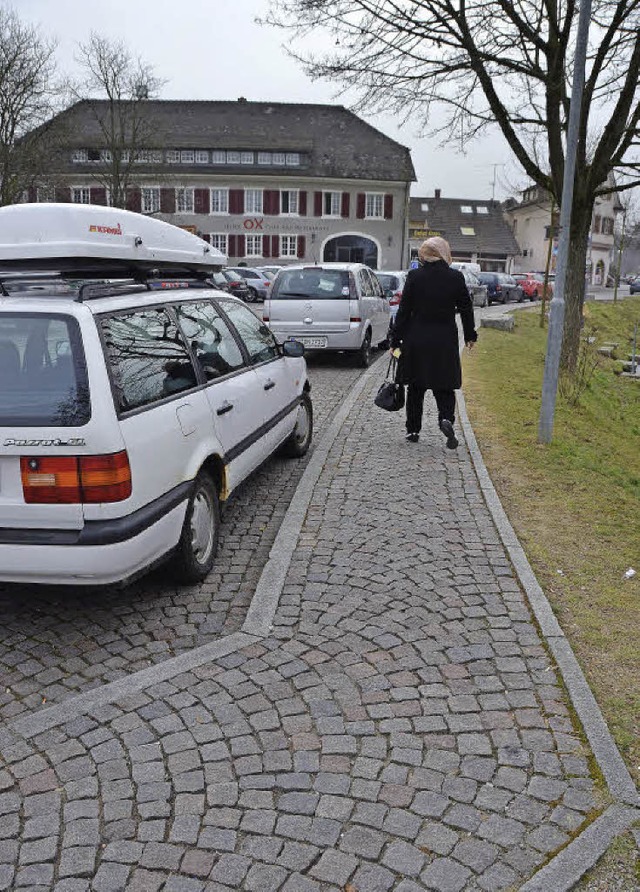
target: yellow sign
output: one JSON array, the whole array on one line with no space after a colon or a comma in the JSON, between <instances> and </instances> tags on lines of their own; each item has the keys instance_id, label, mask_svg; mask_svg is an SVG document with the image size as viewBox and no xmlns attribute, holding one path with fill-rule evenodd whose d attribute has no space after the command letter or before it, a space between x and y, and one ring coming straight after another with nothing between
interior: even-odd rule
<instances>
[{"instance_id":1,"label":"yellow sign","mask_svg":"<svg viewBox=\"0 0 640 892\"><path fill-rule=\"evenodd\" d=\"M442 234L440 231L428 229L414 229L410 228L409 233L409 238L422 238L424 239L437 236L441 236Z\"/></svg>"}]
</instances>

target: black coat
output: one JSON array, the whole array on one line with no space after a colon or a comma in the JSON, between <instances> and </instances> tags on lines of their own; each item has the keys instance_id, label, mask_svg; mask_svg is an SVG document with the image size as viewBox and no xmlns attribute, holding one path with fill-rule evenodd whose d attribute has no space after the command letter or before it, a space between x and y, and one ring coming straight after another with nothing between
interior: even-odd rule
<instances>
[{"instance_id":1,"label":"black coat","mask_svg":"<svg viewBox=\"0 0 640 892\"><path fill-rule=\"evenodd\" d=\"M399 368L399 379L402 383L418 385L426 389L445 390L459 389L462 384L457 325L455 318L456 312L461 314L465 342L477 340L473 308L462 273L449 267L445 261L436 261L409 272L390 339L392 347L402 347Z\"/></svg>"}]
</instances>

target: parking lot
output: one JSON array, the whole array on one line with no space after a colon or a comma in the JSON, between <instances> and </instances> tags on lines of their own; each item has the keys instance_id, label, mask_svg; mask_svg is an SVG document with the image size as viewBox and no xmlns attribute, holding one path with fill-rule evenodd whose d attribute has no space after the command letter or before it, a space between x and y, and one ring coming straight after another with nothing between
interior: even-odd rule
<instances>
[{"instance_id":1,"label":"parking lot","mask_svg":"<svg viewBox=\"0 0 640 892\"><path fill-rule=\"evenodd\" d=\"M163 567L124 590L0 585L0 609L4 618L0 634L0 718L4 720L61 701L75 694L114 680L238 629L242 622L276 534L306 463L275 456L234 493L225 511L216 567L204 585L181 588L173 585ZM362 372L345 356L309 358L309 369L315 416L315 438L319 437L348 390Z\"/></svg>"}]
</instances>

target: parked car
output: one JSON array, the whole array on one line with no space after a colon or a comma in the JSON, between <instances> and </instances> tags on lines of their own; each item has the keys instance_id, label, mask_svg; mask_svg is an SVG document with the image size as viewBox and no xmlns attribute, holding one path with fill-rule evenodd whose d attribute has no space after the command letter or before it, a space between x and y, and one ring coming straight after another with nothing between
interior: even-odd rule
<instances>
[{"instance_id":1,"label":"parked car","mask_svg":"<svg viewBox=\"0 0 640 892\"><path fill-rule=\"evenodd\" d=\"M464 277L473 306L484 308L488 305L488 295L487 286L481 282L473 272L465 268L460 269Z\"/></svg>"},{"instance_id":2,"label":"parked car","mask_svg":"<svg viewBox=\"0 0 640 892\"><path fill-rule=\"evenodd\" d=\"M283 267L276 265L266 266L256 267L257 270L268 274L273 279L277 274Z\"/></svg>"},{"instance_id":3,"label":"parked car","mask_svg":"<svg viewBox=\"0 0 640 892\"><path fill-rule=\"evenodd\" d=\"M230 270L236 273L244 278L250 291L249 301L254 302L258 300L265 300L271 283L271 278L262 271L257 268L239 267L229 267Z\"/></svg>"},{"instance_id":4,"label":"parked car","mask_svg":"<svg viewBox=\"0 0 640 892\"><path fill-rule=\"evenodd\" d=\"M483 284L487 286L487 296L489 306L494 302L505 303L511 300L519 301L523 299L523 294L522 290L513 277L503 273L489 272L481 272L478 276L479 281Z\"/></svg>"},{"instance_id":5,"label":"parked car","mask_svg":"<svg viewBox=\"0 0 640 892\"><path fill-rule=\"evenodd\" d=\"M522 289L524 297L532 301L538 300L542 292L544 283L539 281L533 274L514 274L513 277Z\"/></svg>"},{"instance_id":6,"label":"parked car","mask_svg":"<svg viewBox=\"0 0 640 892\"><path fill-rule=\"evenodd\" d=\"M629 284L629 290L631 295L638 293L640 293L640 276L636 276Z\"/></svg>"},{"instance_id":7,"label":"parked car","mask_svg":"<svg viewBox=\"0 0 640 892\"><path fill-rule=\"evenodd\" d=\"M303 456L312 440L313 413L302 344L291 341L279 347L272 334L241 300L202 284L202 273L214 272L215 254L203 253L200 239L167 223L115 208L67 204L20 205L0 208L0 508L0 580L4 582L88 585L123 583L170 557L180 582L202 582L213 566L220 529L220 506L247 476L281 446L291 456ZM48 283L41 272L31 292L23 275L14 291L16 257L24 271L45 267L65 278L84 280L61 294L59 277ZM116 254L112 233L120 235ZM130 284L133 268L140 284ZM86 280L106 277L100 284Z\"/></svg>"},{"instance_id":8,"label":"parked car","mask_svg":"<svg viewBox=\"0 0 640 892\"><path fill-rule=\"evenodd\" d=\"M292 338L301 341L308 350L350 351L362 367L369 365L372 346L386 344L390 318L390 306L379 281L367 265L356 263L324 263L312 266L295 265L282 269L274 282L264 309L263 319L281 342Z\"/></svg>"},{"instance_id":9,"label":"parked car","mask_svg":"<svg viewBox=\"0 0 640 892\"><path fill-rule=\"evenodd\" d=\"M246 280L231 270L224 268L221 272L227 283L229 292L245 302L249 302L251 296L249 290Z\"/></svg>"},{"instance_id":10,"label":"parked car","mask_svg":"<svg viewBox=\"0 0 640 892\"><path fill-rule=\"evenodd\" d=\"M392 323L395 320L406 280L407 275L407 271L375 271L375 275L381 284L388 301L390 310L390 319Z\"/></svg>"}]
</instances>

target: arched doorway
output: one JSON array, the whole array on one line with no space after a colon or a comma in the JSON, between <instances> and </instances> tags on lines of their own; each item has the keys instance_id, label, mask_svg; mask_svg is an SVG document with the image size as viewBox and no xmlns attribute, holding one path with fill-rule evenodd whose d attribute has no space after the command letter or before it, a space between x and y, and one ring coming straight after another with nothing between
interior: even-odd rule
<instances>
[{"instance_id":1,"label":"arched doorway","mask_svg":"<svg viewBox=\"0 0 640 892\"><path fill-rule=\"evenodd\" d=\"M357 234L342 234L328 239L324 244L323 253L323 262L345 262L364 263L375 270L378 266L379 256L379 247L373 239Z\"/></svg>"}]
</instances>

